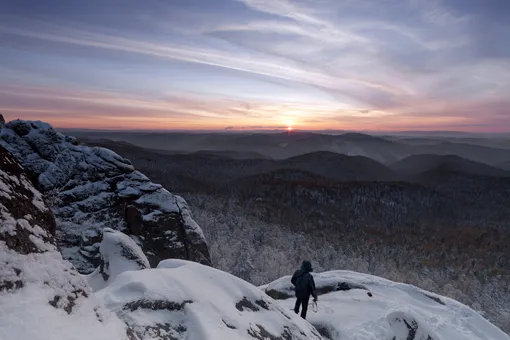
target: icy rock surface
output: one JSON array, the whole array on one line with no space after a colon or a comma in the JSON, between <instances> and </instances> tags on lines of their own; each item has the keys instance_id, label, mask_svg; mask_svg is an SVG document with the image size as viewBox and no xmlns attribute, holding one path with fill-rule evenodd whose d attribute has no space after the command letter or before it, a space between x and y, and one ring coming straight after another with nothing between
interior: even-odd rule
<instances>
[{"instance_id":1,"label":"icy rock surface","mask_svg":"<svg viewBox=\"0 0 510 340\"><path fill-rule=\"evenodd\" d=\"M101 238L101 230L107 227L125 232L137 240L153 266L163 259L178 258L190 260L210 265L209 252L201 229L192 218L189 208L184 199L172 194L157 184L152 183L146 176L135 170L129 161L107 149L80 145L73 137L63 135L44 122L15 120L4 125L0 123L0 144L13 154L28 172L30 178L44 195L56 218L57 228L57 241L62 250L64 258L70 260L80 272L91 273L99 264L99 242Z\"/></svg>"},{"instance_id":2,"label":"icy rock surface","mask_svg":"<svg viewBox=\"0 0 510 340\"><path fill-rule=\"evenodd\" d=\"M90 290L86 282L68 261L64 260L56 247L55 234L55 221L41 194L33 187L21 166L17 162L4 148L0 146L0 339L29 339L33 340L60 339L72 340L76 339L128 339L128 328L117 316L102 306Z\"/></svg>"},{"instance_id":3,"label":"icy rock surface","mask_svg":"<svg viewBox=\"0 0 510 340\"><path fill-rule=\"evenodd\" d=\"M509 336L470 308L452 299L422 290L414 286L395 282L371 275L347 271L331 271L322 273L313 274L319 294L319 300L316 314L310 307L307 318L325 338L335 340L377 340L381 339L398 340L510 340ZM287 309L293 308L295 301L289 275L259 288L278 299L279 303Z\"/></svg>"},{"instance_id":4,"label":"icy rock surface","mask_svg":"<svg viewBox=\"0 0 510 340\"><path fill-rule=\"evenodd\" d=\"M127 271L121 274L105 288L96 292L97 296L113 311L131 327L140 339L149 340L218 340L231 339L262 340L317 340L322 339L320 335L311 325L277 303L257 288L242 280L219 270L193 262L182 260L165 260L160 263L157 268L138 271Z\"/></svg>"}]
</instances>

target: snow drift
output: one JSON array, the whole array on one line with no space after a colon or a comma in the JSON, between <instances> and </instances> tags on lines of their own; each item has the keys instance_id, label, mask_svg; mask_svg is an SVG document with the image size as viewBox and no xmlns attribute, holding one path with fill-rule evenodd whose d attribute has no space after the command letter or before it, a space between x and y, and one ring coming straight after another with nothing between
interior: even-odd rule
<instances>
[{"instance_id":1,"label":"snow drift","mask_svg":"<svg viewBox=\"0 0 510 340\"><path fill-rule=\"evenodd\" d=\"M414 286L390 281L376 276L347 271L330 271L314 275L319 296L318 313L309 312L308 320L323 334L324 338L348 340L376 340L380 339L409 340L510 340L510 337L470 308L452 299L422 290ZM289 275L259 288L275 298L287 309L293 308L294 303L292 287Z\"/></svg>"},{"instance_id":2,"label":"snow drift","mask_svg":"<svg viewBox=\"0 0 510 340\"><path fill-rule=\"evenodd\" d=\"M105 309L93 295L85 280L76 271L71 264L63 259L57 248L54 236L55 230L55 221L42 196L32 185L21 167L16 161L4 148L0 146L0 339L29 339L33 340L60 339L128 339L126 325L112 313Z\"/></svg>"},{"instance_id":3,"label":"snow drift","mask_svg":"<svg viewBox=\"0 0 510 340\"><path fill-rule=\"evenodd\" d=\"M16 120L5 124L0 124L0 144L13 154L28 172L29 177L38 187L44 195L56 218L57 226L57 240L64 258L72 262L80 272L91 273L99 264L98 248L101 237L101 230L107 227L125 232L136 237L153 266L167 258L182 258L210 265L209 251L201 229L193 219L185 199L172 194L157 184L152 183L146 176L135 170L131 163L117 154L107 149L80 145L75 138L61 134L45 122Z\"/></svg>"}]
</instances>

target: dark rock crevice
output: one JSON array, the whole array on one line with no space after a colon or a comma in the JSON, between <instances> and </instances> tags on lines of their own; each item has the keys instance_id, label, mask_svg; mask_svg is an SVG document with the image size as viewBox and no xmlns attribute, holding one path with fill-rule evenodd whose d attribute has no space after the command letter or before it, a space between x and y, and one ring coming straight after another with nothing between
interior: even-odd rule
<instances>
[{"instance_id":1,"label":"dark rock crevice","mask_svg":"<svg viewBox=\"0 0 510 340\"><path fill-rule=\"evenodd\" d=\"M243 297L243 299L236 303L235 307L240 311L242 311L249 310L254 312L259 311L259 308L251 301L246 298L248 297Z\"/></svg>"},{"instance_id":2,"label":"dark rock crevice","mask_svg":"<svg viewBox=\"0 0 510 340\"><path fill-rule=\"evenodd\" d=\"M161 300L152 300L145 299L141 300L137 300L126 304L121 308L124 310L128 310L132 312L139 309L159 310L178 311L182 311L187 304L193 303L193 301L189 300L184 301L179 303L171 301Z\"/></svg>"}]
</instances>

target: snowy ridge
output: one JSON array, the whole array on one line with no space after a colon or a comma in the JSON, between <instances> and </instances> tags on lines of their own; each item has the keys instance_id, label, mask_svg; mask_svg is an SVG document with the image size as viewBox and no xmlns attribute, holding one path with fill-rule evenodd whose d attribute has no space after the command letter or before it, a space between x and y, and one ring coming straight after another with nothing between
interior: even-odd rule
<instances>
[{"instance_id":1,"label":"snowy ridge","mask_svg":"<svg viewBox=\"0 0 510 340\"><path fill-rule=\"evenodd\" d=\"M64 258L70 260L80 272L91 273L99 264L100 259L98 255L101 230L108 228L122 231L136 238L154 267L160 260L168 258L182 258L210 265L209 253L202 231L193 219L186 202L181 198L172 194L157 184L152 183L146 176L135 170L131 163L110 150L102 148L79 145L75 138L56 132L49 124L38 121L24 121L16 120L0 126L0 144L13 154L24 167L32 180L38 184L56 218L57 224L57 241L62 250Z\"/></svg>"},{"instance_id":2,"label":"snowy ridge","mask_svg":"<svg viewBox=\"0 0 510 340\"><path fill-rule=\"evenodd\" d=\"M197 263L181 260L167 260L161 262L157 268L140 271L130 271L122 273L110 285L96 293L104 303L131 327L140 339L211 340L235 339L260 340L266 339L277 340L318 340L322 337L312 326L281 306L257 288L242 280L224 272Z\"/></svg>"},{"instance_id":3,"label":"snowy ridge","mask_svg":"<svg viewBox=\"0 0 510 340\"><path fill-rule=\"evenodd\" d=\"M384 339L407 340L509 340L510 337L470 308L452 299L428 292L411 285L391 281L371 275L347 271L331 271L314 274L319 295L318 313L309 313L308 319L325 337L330 339L369 340ZM287 308L293 308L294 300L289 275L260 288L272 296L279 299L280 303Z\"/></svg>"},{"instance_id":4,"label":"snowy ridge","mask_svg":"<svg viewBox=\"0 0 510 340\"><path fill-rule=\"evenodd\" d=\"M128 325L134 338L142 340L185 340L253 339L288 340L322 339L320 335L312 326L281 306L256 287L236 277L216 269L194 262L176 259L161 261L157 268L150 269L148 261L142 251L131 238L121 232L107 228L102 232L103 238L100 245L101 265L94 272L86 277L99 299L112 311Z\"/></svg>"},{"instance_id":5,"label":"snowy ridge","mask_svg":"<svg viewBox=\"0 0 510 340\"><path fill-rule=\"evenodd\" d=\"M0 146L0 307L0 339L31 339L35 340L58 339L83 339L83 335L87 333L87 339L128 339L126 325L113 314L103 307L92 293L86 282L67 261L63 260L57 249L54 237L55 222L49 210L41 198L41 194L33 187L21 167L7 151Z\"/></svg>"}]
</instances>

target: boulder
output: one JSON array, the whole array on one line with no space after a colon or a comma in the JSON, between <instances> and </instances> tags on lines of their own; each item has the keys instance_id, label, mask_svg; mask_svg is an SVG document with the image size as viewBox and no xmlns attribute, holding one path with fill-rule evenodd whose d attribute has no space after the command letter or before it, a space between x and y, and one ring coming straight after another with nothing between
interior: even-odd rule
<instances>
[{"instance_id":1,"label":"boulder","mask_svg":"<svg viewBox=\"0 0 510 340\"><path fill-rule=\"evenodd\" d=\"M102 339L128 339L129 330L123 322L112 313L105 309L93 295L85 280L68 261L64 260L58 251L55 238L55 219L43 199L41 193L34 188L25 172L12 155L0 146L0 320L0 339L29 339L33 340L44 339L82 339L85 333L87 338Z\"/></svg>"},{"instance_id":2,"label":"boulder","mask_svg":"<svg viewBox=\"0 0 510 340\"><path fill-rule=\"evenodd\" d=\"M100 265L94 272L86 276L89 284L94 292L103 288L116 278L122 272L134 270L142 270L150 267L148 259L138 245L127 235L109 228L105 228L102 233L103 234L100 246Z\"/></svg>"},{"instance_id":3,"label":"boulder","mask_svg":"<svg viewBox=\"0 0 510 340\"><path fill-rule=\"evenodd\" d=\"M184 199L169 192L157 184L153 183L144 175L136 170L128 160L107 149L80 145L75 138L61 134L44 122L15 120L0 128L0 144L12 153L25 168L31 180L43 194L56 218L57 230L56 237L64 258L72 262L81 273L90 273L100 264L99 245L101 238L101 231L105 228L122 231L132 236L145 252L150 263L154 266L163 259L172 258L185 259L211 265L209 251L201 229L193 219L189 207Z\"/></svg>"}]
</instances>

